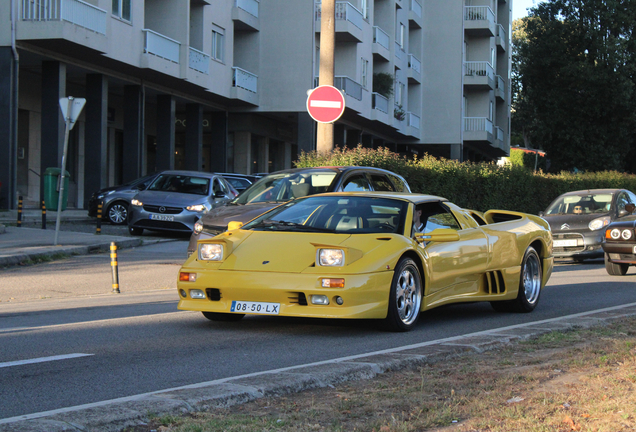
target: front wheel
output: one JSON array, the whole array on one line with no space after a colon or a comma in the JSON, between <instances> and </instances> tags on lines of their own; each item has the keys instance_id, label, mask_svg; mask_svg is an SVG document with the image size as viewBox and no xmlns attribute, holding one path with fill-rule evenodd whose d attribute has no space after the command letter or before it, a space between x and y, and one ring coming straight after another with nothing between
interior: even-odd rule
<instances>
[{"instance_id":1,"label":"front wheel","mask_svg":"<svg viewBox=\"0 0 636 432\"><path fill-rule=\"evenodd\" d=\"M607 253L604 254L605 266L606 270L609 275L618 276L624 276L627 272L630 264L618 263L614 263L610 261Z\"/></svg>"},{"instance_id":2,"label":"front wheel","mask_svg":"<svg viewBox=\"0 0 636 432\"><path fill-rule=\"evenodd\" d=\"M398 263L395 270L391 286L390 293L387 317L385 320L386 326L389 330L402 332L411 330L417 322L420 312L422 297L422 285L420 272L415 262L409 258L403 258Z\"/></svg>"},{"instance_id":3,"label":"front wheel","mask_svg":"<svg viewBox=\"0 0 636 432\"><path fill-rule=\"evenodd\" d=\"M209 312L202 312L203 316L208 319L212 321L234 322L239 321L246 315L244 314L223 313Z\"/></svg>"},{"instance_id":4,"label":"front wheel","mask_svg":"<svg viewBox=\"0 0 636 432\"><path fill-rule=\"evenodd\" d=\"M541 291L542 275L541 262L538 254L534 248L530 247L526 251L521 266L518 295L516 299L508 301L491 302L492 308L499 312L532 312L538 303Z\"/></svg>"},{"instance_id":5,"label":"front wheel","mask_svg":"<svg viewBox=\"0 0 636 432\"><path fill-rule=\"evenodd\" d=\"M122 201L118 201L109 206L107 213L107 217L110 222L115 225L121 225L127 222L128 210L128 204Z\"/></svg>"}]
</instances>

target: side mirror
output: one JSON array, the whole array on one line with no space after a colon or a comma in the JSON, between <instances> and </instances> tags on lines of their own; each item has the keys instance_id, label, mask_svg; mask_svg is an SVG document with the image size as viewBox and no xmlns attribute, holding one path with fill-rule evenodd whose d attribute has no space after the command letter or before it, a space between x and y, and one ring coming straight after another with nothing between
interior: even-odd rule
<instances>
[{"instance_id":1,"label":"side mirror","mask_svg":"<svg viewBox=\"0 0 636 432\"><path fill-rule=\"evenodd\" d=\"M217 191L216 193L215 191L214 197L217 198L226 198L226 196L224 192L222 191Z\"/></svg>"},{"instance_id":2,"label":"side mirror","mask_svg":"<svg viewBox=\"0 0 636 432\"><path fill-rule=\"evenodd\" d=\"M632 203L629 203L625 205L625 209L628 213L629 214L633 214L636 209L636 204Z\"/></svg>"},{"instance_id":3,"label":"side mirror","mask_svg":"<svg viewBox=\"0 0 636 432\"><path fill-rule=\"evenodd\" d=\"M228 225L228 231L231 231L239 229L244 225L243 222L237 221L230 221Z\"/></svg>"},{"instance_id":4,"label":"side mirror","mask_svg":"<svg viewBox=\"0 0 636 432\"><path fill-rule=\"evenodd\" d=\"M441 242L452 242L457 241L460 239L458 231L453 229L443 228L439 228L428 233L424 234L419 233L414 236L418 242L426 241Z\"/></svg>"}]
</instances>

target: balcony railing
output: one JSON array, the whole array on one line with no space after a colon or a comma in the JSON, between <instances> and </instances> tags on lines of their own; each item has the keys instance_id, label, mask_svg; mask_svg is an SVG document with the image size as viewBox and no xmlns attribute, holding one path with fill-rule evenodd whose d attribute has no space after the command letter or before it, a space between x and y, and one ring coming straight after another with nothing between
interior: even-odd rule
<instances>
[{"instance_id":1,"label":"balcony railing","mask_svg":"<svg viewBox=\"0 0 636 432\"><path fill-rule=\"evenodd\" d=\"M407 112L407 125L414 128L418 130L420 129L420 117L415 114L411 112Z\"/></svg>"},{"instance_id":2,"label":"balcony railing","mask_svg":"<svg viewBox=\"0 0 636 432\"><path fill-rule=\"evenodd\" d=\"M362 101L362 85L356 82L352 79L348 77L344 76L334 76L334 87L335 87L343 91L347 95L353 98Z\"/></svg>"},{"instance_id":3,"label":"balcony railing","mask_svg":"<svg viewBox=\"0 0 636 432\"><path fill-rule=\"evenodd\" d=\"M481 132L485 131L491 134L493 133L493 125L492 121L487 118L483 117L464 117L464 130L470 132Z\"/></svg>"},{"instance_id":4,"label":"balcony railing","mask_svg":"<svg viewBox=\"0 0 636 432\"><path fill-rule=\"evenodd\" d=\"M416 0L410 0L410 10L414 12L417 16L421 18L422 16L422 7L420 3Z\"/></svg>"},{"instance_id":5,"label":"balcony railing","mask_svg":"<svg viewBox=\"0 0 636 432\"><path fill-rule=\"evenodd\" d=\"M503 92L505 92L505 83L503 79L500 75L496 75L496 89L498 89L502 91Z\"/></svg>"},{"instance_id":6,"label":"balcony railing","mask_svg":"<svg viewBox=\"0 0 636 432\"><path fill-rule=\"evenodd\" d=\"M494 80L494 70L490 63L486 61L481 61L475 62L471 61L464 63L464 72L466 76L486 76L489 78Z\"/></svg>"},{"instance_id":7,"label":"balcony railing","mask_svg":"<svg viewBox=\"0 0 636 432\"><path fill-rule=\"evenodd\" d=\"M489 6L465 6L465 10L464 19L470 21L479 21L484 20L495 23L495 14Z\"/></svg>"},{"instance_id":8,"label":"balcony railing","mask_svg":"<svg viewBox=\"0 0 636 432\"><path fill-rule=\"evenodd\" d=\"M399 59L402 59L402 56L404 53L403 47L396 41L395 44L395 57Z\"/></svg>"},{"instance_id":9,"label":"balcony railing","mask_svg":"<svg viewBox=\"0 0 636 432\"><path fill-rule=\"evenodd\" d=\"M504 138L504 132L502 128L498 126L495 127L496 135L496 139L503 142Z\"/></svg>"},{"instance_id":10,"label":"balcony railing","mask_svg":"<svg viewBox=\"0 0 636 432\"><path fill-rule=\"evenodd\" d=\"M106 34L106 26L107 12L81 0L22 0L21 17L22 21L66 21L100 34Z\"/></svg>"},{"instance_id":11,"label":"balcony railing","mask_svg":"<svg viewBox=\"0 0 636 432\"><path fill-rule=\"evenodd\" d=\"M506 32L502 24L497 24L497 32L496 36L500 39L501 43L505 50L505 45L507 40L506 37Z\"/></svg>"},{"instance_id":12,"label":"balcony railing","mask_svg":"<svg viewBox=\"0 0 636 432\"><path fill-rule=\"evenodd\" d=\"M238 67L233 67L233 87L238 87L257 94L258 76L252 73Z\"/></svg>"},{"instance_id":13,"label":"balcony railing","mask_svg":"<svg viewBox=\"0 0 636 432\"><path fill-rule=\"evenodd\" d=\"M145 34L145 41L144 52L166 59L175 63L179 63L179 53L181 44L177 41L149 29L144 29L142 30Z\"/></svg>"},{"instance_id":14,"label":"balcony railing","mask_svg":"<svg viewBox=\"0 0 636 432\"><path fill-rule=\"evenodd\" d=\"M354 25L360 29L362 29L364 20L362 12L357 9L350 2L337 1L335 5L335 20L345 20L350 22ZM315 5L315 19L317 20L321 19L321 2L317 2Z\"/></svg>"},{"instance_id":15,"label":"balcony railing","mask_svg":"<svg viewBox=\"0 0 636 432\"><path fill-rule=\"evenodd\" d=\"M372 92L372 99L373 109L375 109L383 112L387 114L388 114L388 109L389 105L388 98L376 92Z\"/></svg>"},{"instance_id":16,"label":"balcony railing","mask_svg":"<svg viewBox=\"0 0 636 432\"><path fill-rule=\"evenodd\" d=\"M259 0L235 0L235 6L258 18L259 14Z\"/></svg>"},{"instance_id":17,"label":"balcony railing","mask_svg":"<svg viewBox=\"0 0 636 432\"><path fill-rule=\"evenodd\" d=\"M390 36L379 27L374 25L373 30L373 43L377 43L388 50L390 46Z\"/></svg>"},{"instance_id":18,"label":"balcony railing","mask_svg":"<svg viewBox=\"0 0 636 432\"><path fill-rule=\"evenodd\" d=\"M189 68L205 74L209 73L210 56L205 53L191 47L189 49Z\"/></svg>"},{"instance_id":19,"label":"balcony railing","mask_svg":"<svg viewBox=\"0 0 636 432\"><path fill-rule=\"evenodd\" d=\"M409 54L408 59L408 67L412 69L419 74L420 72L421 74L421 64L420 60L416 58L413 54Z\"/></svg>"}]
</instances>

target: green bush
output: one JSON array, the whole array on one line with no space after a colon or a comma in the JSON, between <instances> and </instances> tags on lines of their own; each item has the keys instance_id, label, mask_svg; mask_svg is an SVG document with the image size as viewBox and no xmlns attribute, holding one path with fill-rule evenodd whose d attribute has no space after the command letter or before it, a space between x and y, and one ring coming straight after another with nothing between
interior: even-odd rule
<instances>
[{"instance_id":1,"label":"green bush","mask_svg":"<svg viewBox=\"0 0 636 432\"><path fill-rule=\"evenodd\" d=\"M306 153L302 152L295 164L298 167L329 166L370 166L386 169L402 175L408 182L413 192L442 196L462 207L483 211L491 209L513 210L536 214L545 209L554 198L568 191L601 188L624 188L636 192L636 176L612 171L589 173L572 173L546 174L533 171L518 165L499 166L492 163L459 162L454 160L440 159L427 155L410 159L384 148L370 149L359 146L354 149L343 149L337 148L328 154Z\"/></svg>"},{"instance_id":2,"label":"green bush","mask_svg":"<svg viewBox=\"0 0 636 432\"><path fill-rule=\"evenodd\" d=\"M517 166L522 166L534 170L536 165L536 169L539 170L546 171L546 158L536 153L527 152L521 149L511 148L509 160L511 164Z\"/></svg>"}]
</instances>

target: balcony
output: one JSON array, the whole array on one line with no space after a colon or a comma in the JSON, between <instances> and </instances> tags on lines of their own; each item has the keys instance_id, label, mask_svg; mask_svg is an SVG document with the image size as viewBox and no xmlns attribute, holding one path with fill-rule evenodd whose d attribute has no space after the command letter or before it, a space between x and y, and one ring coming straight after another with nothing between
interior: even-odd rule
<instances>
[{"instance_id":1,"label":"balcony","mask_svg":"<svg viewBox=\"0 0 636 432\"><path fill-rule=\"evenodd\" d=\"M421 118L417 115L412 112L406 112L406 118L407 134L416 138L420 138L420 126Z\"/></svg>"},{"instance_id":2,"label":"balcony","mask_svg":"<svg viewBox=\"0 0 636 432\"><path fill-rule=\"evenodd\" d=\"M161 34L149 29L142 29L145 35L144 52L169 61L174 63L179 64L180 42L179 42Z\"/></svg>"},{"instance_id":3,"label":"balcony","mask_svg":"<svg viewBox=\"0 0 636 432\"><path fill-rule=\"evenodd\" d=\"M21 21L41 22L46 21L65 21L103 35L106 35L106 26L107 12L81 0L40 0L36 2L32 0L22 0L21 15Z\"/></svg>"},{"instance_id":4,"label":"balcony","mask_svg":"<svg viewBox=\"0 0 636 432\"><path fill-rule=\"evenodd\" d=\"M495 97L503 101L506 99L505 87L505 83L503 79L500 75L496 75L495 78L496 87L495 88Z\"/></svg>"},{"instance_id":5,"label":"balcony","mask_svg":"<svg viewBox=\"0 0 636 432\"><path fill-rule=\"evenodd\" d=\"M491 64L486 61L479 61L477 62L472 61L468 62L464 62L464 85L477 89L486 89L493 90L495 89L494 70Z\"/></svg>"},{"instance_id":6,"label":"balcony","mask_svg":"<svg viewBox=\"0 0 636 432\"><path fill-rule=\"evenodd\" d=\"M231 91L231 97L234 99L238 99L254 105L258 105L258 77L257 75L238 67L233 67L233 79Z\"/></svg>"},{"instance_id":7,"label":"balcony","mask_svg":"<svg viewBox=\"0 0 636 432\"><path fill-rule=\"evenodd\" d=\"M414 83L421 84L421 64L420 60L416 58L413 54L408 54L408 78L410 83Z\"/></svg>"},{"instance_id":8,"label":"balcony","mask_svg":"<svg viewBox=\"0 0 636 432\"><path fill-rule=\"evenodd\" d=\"M210 56L200 51L190 47L189 50L189 68L201 73L205 74L209 74Z\"/></svg>"},{"instance_id":9,"label":"balcony","mask_svg":"<svg viewBox=\"0 0 636 432\"><path fill-rule=\"evenodd\" d=\"M422 28L422 19L423 11L421 3L417 0L409 0L409 28Z\"/></svg>"},{"instance_id":10,"label":"balcony","mask_svg":"<svg viewBox=\"0 0 636 432\"><path fill-rule=\"evenodd\" d=\"M485 117L464 117L464 141L483 142L491 144L493 143L493 125L492 121Z\"/></svg>"},{"instance_id":11,"label":"balcony","mask_svg":"<svg viewBox=\"0 0 636 432\"><path fill-rule=\"evenodd\" d=\"M349 96L359 101L363 100L362 99L362 85L356 82L352 79L346 76L334 76L334 86L344 92L345 96Z\"/></svg>"},{"instance_id":12,"label":"balcony","mask_svg":"<svg viewBox=\"0 0 636 432\"><path fill-rule=\"evenodd\" d=\"M495 39L498 50L504 52L506 51L507 43L507 36L506 32L504 28L501 24L497 24L497 28L496 39Z\"/></svg>"},{"instance_id":13,"label":"balcony","mask_svg":"<svg viewBox=\"0 0 636 432\"><path fill-rule=\"evenodd\" d=\"M372 47L374 58L387 62L391 60L390 53L390 39L389 35L378 26L373 26L373 43Z\"/></svg>"},{"instance_id":14,"label":"balcony","mask_svg":"<svg viewBox=\"0 0 636 432\"><path fill-rule=\"evenodd\" d=\"M395 44L395 57L400 60L402 60L405 56L405 52L401 44L396 41Z\"/></svg>"},{"instance_id":15,"label":"balcony","mask_svg":"<svg viewBox=\"0 0 636 432\"><path fill-rule=\"evenodd\" d=\"M244 31L259 31L260 27L259 14L259 0L235 0L233 9L232 10L232 19L234 22L234 26L235 30Z\"/></svg>"},{"instance_id":16,"label":"balcony","mask_svg":"<svg viewBox=\"0 0 636 432\"><path fill-rule=\"evenodd\" d=\"M379 121L385 124L391 124L389 120L389 100L384 96L374 91L371 96L372 106L371 114L370 116L371 120Z\"/></svg>"},{"instance_id":17,"label":"balcony","mask_svg":"<svg viewBox=\"0 0 636 432\"><path fill-rule=\"evenodd\" d=\"M363 27L365 23L362 13L349 2L337 1L335 5L335 29L337 42L363 42ZM322 6L321 2L315 2L315 10L316 32L320 32L320 23L322 12Z\"/></svg>"},{"instance_id":18,"label":"balcony","mask_svg":"<svg viewBox=\"0 0 636 432\"><path fill-rule=\"evenodd\" d=\"M504 144L504 132L502 128L498 126L495 126L495 146L500 149L505 151Z\"/></svg>"},{"instance_id":19,"label":"balcony","mask_svg":"<svg viewBox=\"0 0 636 432\"><path fill-rule=\"evenodd\" d=\"M466 33L477 36L495 37L496 31L495 14L489 6L465 6L464 11L464 28Z\"/></svg>"}]
</instances>

